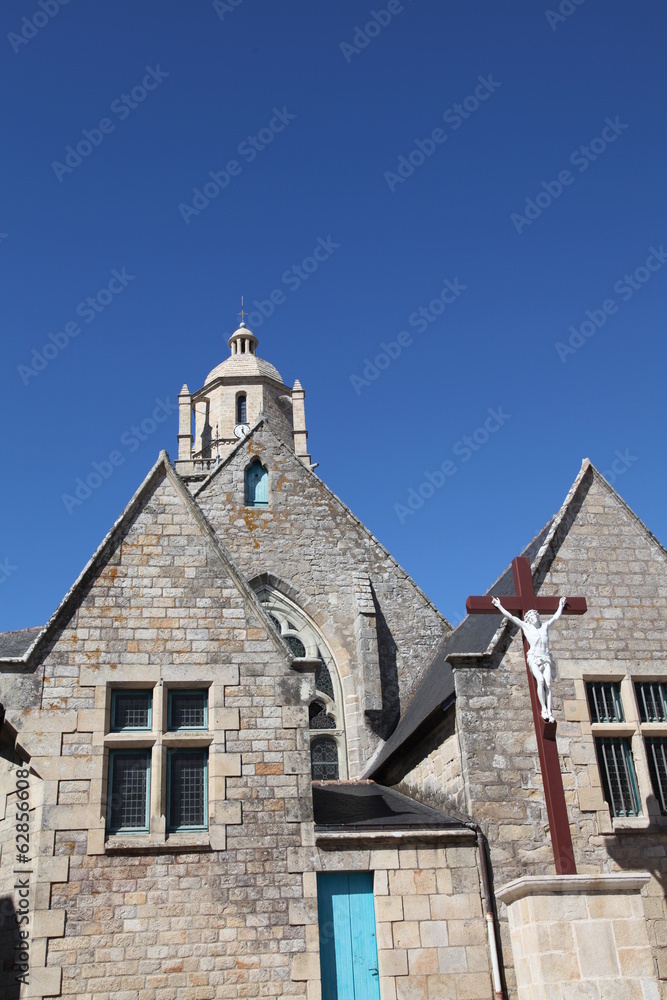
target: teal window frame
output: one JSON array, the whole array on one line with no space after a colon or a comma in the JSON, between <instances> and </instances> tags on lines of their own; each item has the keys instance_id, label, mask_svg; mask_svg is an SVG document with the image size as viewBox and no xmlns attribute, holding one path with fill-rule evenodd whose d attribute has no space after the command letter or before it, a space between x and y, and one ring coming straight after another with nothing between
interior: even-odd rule
<instances>
[{"instance_id":1,"label":"teal window frame","mask_svg":"<svg viewBox=\"0 0 667 1000\"><path fill-rule=\"evenodd\" d=\"M185 689L176 688L168 690L168 709L167 713L168 717L167 726L169 732L199 732L208 730L208 700L209 688L203 688ZM193 695L195 694L202 694L205 700L204 709L204 724L201 726L174 726L172 718L172 704L174 696L183 695Z\"/></svg>"},{"instance_id":2,"label":"teal window frame","mask_svg":"<svg viewBox=\"0 0 667 1000\"><path fill-rule=\"evenodd\" d=\"M112 689L111 696L111 701L110 732L130 732L134 733L145 732L150 732L152 729L152 718L153 688L137 689L127 688ZM117 701L119 696L135 696L144 695L148 698L148 726L120 726L116 724L116 709Z\"/></svg>"},{"instance_id":3,"label":"teal window frame","mask_svg":"<svg viewBox=\"0 0 667 1000\"><path fill-rule=\"evenodd\" d=\"M646 737L645 742L650 776L654 795L660 808L661 815L667 815L667 737Z\"/></svg>"},{"instance_id":4,"label":"teal window frame","mask_svg":"<svg viewBox=\"0 0 667 1000\"><path fill-rule=\"evenodd\" d=\"M637 681L634 686L641 723L667 722L667 685L658 681Z\"/></svg>"},{"instance_id":5,"label":"teal window frame","mask_svg":"<svg viewBox=\"0 0 667 1000\"><path fill-rule=\"evenodd\" d=\"M629 739L621 737L601 737L595 739L596 751L605 800L609 807L610 813L613 818L637 817L642 815L642 811L632 752ZM615 798L612 782L612 773L619 798ZM626 793L629 801L625 801Z\"/></svg>"},{"instance_id":6,"label":"teal window frame","mask_svg":"<svg viewBox=\"0 0 667 1000\"><path fill-rule=\"evenodd\" d=\"M249 507L260 508L267 508L269 505L269 492L268 469L263 464L259 458L256 458L245 471L244 479L245 499L245 505ZM252 481L252 476L253 470L261 469L262 474L261 480L265 480L266 491L266 499L257 499L258 488L260 480Z\"/></svg>"},{"instance_id":7,"label":"teal window frame","mask_svg":"<svg viewBox=\"0 0 667 1000\"><path fill-rule=\"evenodd\" d=\"M127 749L110 749L109 754L108 779L107 788L106 833L109 836L128 835L140 835L149 833L150 812L151 776L151 748L129 748ZM113 783L115 762L119 757L132 755L146 757L145 819L144 826L122 827L113 827L111 822L113 805Z\"/></svg>"},{"instance_id":8,"label":"teal window frame","mask_svg":"<svg viewBox=\"0 0 667 1000\"><path fill-rule=\"evenodd\" d=\"M586 688L590 714L592 723L613 723L625 721L620 690L620 682L594 681L586 683Z\"/></svg>"},{"instance_id":9,"label":"teal window frame","mask_svg":"<svg viewBox=\"0 0 667 1000\"><path fill-rule=\"evenodd\" d=\"M167 758L167 833L174 833L187 832L187 833L207 831L209 827L208 818L208 748L176 747L168 749ZM174 758L180 754L194 754L201 757L204 761L203 776L203 788L204 792L203 813L205 821L203 825L175 825L171 823L172 791L172 770Z\"/></svg>"}]
</instances>

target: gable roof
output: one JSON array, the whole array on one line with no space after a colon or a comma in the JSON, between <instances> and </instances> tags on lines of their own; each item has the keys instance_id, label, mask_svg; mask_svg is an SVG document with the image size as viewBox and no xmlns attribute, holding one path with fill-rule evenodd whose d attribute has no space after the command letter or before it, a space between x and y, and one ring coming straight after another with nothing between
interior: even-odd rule
<instances>
[{"instance_id":1,"label":"gable roof","mask_svg":"<svg viewBox=\"0 0 667 1000\"><path fill-rule=\"evenodd\" d=\"M316 832L327 830L378 830L416 828L465 828L463 823L402 793L367 780L357 781L330 781L314 782L312 788Z\"/></svg>"},{"instance_id":2,"label":"gable roof","mask_svg":"<svg viewBox=\"0 0 667 1000\"><path fill-rule=\"evenodd\" d=\"M0 659L15 657L20 657L28 650L42 630L42 626L13 631L4 632L0 633Z\"/></svg>"},{"instance_id":3,"label":"gable roof","mask_svg":"<svg viewBox=\"0 0 667 1000\"><path fill-rule=\"evenodd\" d=\"M273 430L268 417L264 415L260 417L256 423L233 450L214 468L193 493L194 497L198 498L220 472L255 435L262 426L268 432L278 445L300 468L313 477L324 492L343 512L378 548L412 586L424 601L442 621L446 628L451 629L451 625L440 611L391 554L344 502L338 497L314 471L312 467L300 459Z\"/></svg>"},{"instance_id":4,"label":"gable roof","mask_svg":"<svg viewBox=\"0 0 667 1000\"><path fill-rule=\"evenodd\" d=\"M455 697L454 677L451 662L458 657L485 656L493 644L495 636L500 633L505 620L499 615L469 615L450 633L444 638L431 663L424 672L402 714L397 727L372 760L365 777L377 776L385 769L396 752L423 730L431 730L440 714L452 705ZM514 594L514 586L511 564L487 591L487 595L500 596ZM520 554L532 562L546 539L552 525L551 520Z\"/></svg>"},{"instance_id":5,"label":"gable roof","mask_svg":"<svg viewBox=\"0 0 667 1000\"><path fill-rule=\"evenodd\" d=\"M441 713L453 704L455 692L452 664L491 661L499 646L517 628L499 615L468 615L453 632L446 636L431 663L426 669L403 713L395 730L370 761L364 776L378 778L389 770L398 753L418 741L432 729ZM617 502L664 557L667 551L588 459L584 459L580 470L559 511L520 554L529 559L535 590L539 590L564 537L562 529L570 513L575 510L581 496L594 479ZM486 592L490 597L515 594L511 564Z\"/></svg>"},{"instance_id":6,"label":"gable roof","mask_svg":"<svg viewBox=\"0 0 667 1000\"><path fill-rule=\"evenodd\" d=\"M276 649L290 665L295 658L282 638L272 626L261 604L219 539L203 513L172 466L167 452L162 450L157 461L52 615L43 628L27 630L32 634L24 642L7 640L6 646L11 651L6 655L0 645L0 664L26 664L37 651L41 649L68 614L84 588L104 564L120 540L125 529L160 475L165 475L201 530L204 537L215 552L222 565L253 610ZM6 637L14 633L3 633Z\"/></svg>"}]
</instances>

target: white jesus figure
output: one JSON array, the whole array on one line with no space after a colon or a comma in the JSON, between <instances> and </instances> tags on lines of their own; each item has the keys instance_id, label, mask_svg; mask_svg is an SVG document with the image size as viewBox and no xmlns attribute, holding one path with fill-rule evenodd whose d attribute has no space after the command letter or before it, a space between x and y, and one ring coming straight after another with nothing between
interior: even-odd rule
<instances>
[{"instance_id":1,"label":"white jesus figure","mask_svg":"<svg viewBox=\"0 0 667 1000\"><path fill-rule=\"evenodd\" d=\"M555 722L552 712L552 694L551 687L552 673L555 677L555 664L549 648L549 640L548 633L549 627L561 617L566 603L566 598L560 597L558 610L549 621L542 623L538 612L534 610L525 611L524 620L518 619L503 608L498 598L494 597L491 602L505 617L519 627L525 636L529 646L529 650L526 657L529 668L536 681L538 697L541 708L541 716L545 721Z\"/></svg>"}]
</instances>

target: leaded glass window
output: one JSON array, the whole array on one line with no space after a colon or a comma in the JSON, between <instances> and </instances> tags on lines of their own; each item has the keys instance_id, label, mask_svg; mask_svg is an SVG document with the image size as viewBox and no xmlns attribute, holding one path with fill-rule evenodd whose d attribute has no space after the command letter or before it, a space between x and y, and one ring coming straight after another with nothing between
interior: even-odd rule
<instances>
[{"instance_id":1,"label":"leaded glass window","mask_svg":"<svg viewBox=\"0 0 667 1000\"><path fill-rule=\"evenodd\" d=\"M586 685L592 723L606 723L623 722L624 718L620 695L620 682L594 682Z\"/></svg>"},{"instance_id":2,"label":"leaded glass window","mask_svg":"<svg viewBox=\"0 0 667 1000\"><path fill-rule=\"evenodd\" d=\"M338 751L336 740L331 736L313 738L311 745L311 774L313 780L334 780L339 778Z\"/></svg>"},{"instance_id":3,"label":"leaded glass window","mask_svg":"<svg viewBox=\"0 0 667 1000\"><path fill-rule=\"evenodd\" d=\"M195 749L170 749L168 753L168 827L170 831L191 830L196 829L203 830L208 826L207 815L207 751Z\"/></svg>"},{"instance_id":4,"label":"leaded glass window","mask_svg":"<svg viewBox=\"0 0 667 1000\"><path fill-rule=\"evenodd\" d=\"M152 689L144 690L127 689L112 691L111 708L111 730L115 732L144 730L150 730L152 722L152 701L153 693Z\"/></svg>"},{"instance_id":5,"label":"leaded glass window","mask_svg":"<svg viewBox=\"0 0 667 1000\"><path fill-rule=\"evenodd\" d=\"M327 713L326 707L320 700L314 700L309 707L309 723L310 729L336 729L336 720Z\"/></svg>"},{"instance_id":6,"label":"leaded glass window","mask_svg":"<svg viewBox=\"0 0 667 1000\"><path fill-rule=\"evenodd\" d=\"M667 722L667 685L657 682L644 682L635 684L635 688L640 715L641 723Z\"/></svg>"},{"instance_id":7,"label":"leaded glass window","mask_svg":"<svg viewBox=\"0 0 667 1000\"><path fill-rule=\"evenodd\" d=\"M311 734L311 762L318 774L333 773L335 777L347 777L347 768L342 691L334 658L323 637L314 625L293 602L268 584L264 584L257 589L257 594L271 622L287 644L294 656L311 658L319 660L315 673L315 696L309 707L309 726ZM326 743L320 743L322 730L327 730ZM322 760L322 754L333 754L331 761Z\"/></svg>"},{"instance_id":8,"label":"leaded glass window","mask_svg":"<svg viewBox=\"0 0 667 1000\"><path fill-rule=\"evenodd\" d=\"M168 728L172 731L200 729L206 729L208 725L208 689L196 690L182 690L176 689L169 691Z\"/></svg>"},{"instance_id":9,"label":"leaded glass window","mask_svg":"<svg viewBox=\"0 0 667 1000\"><path fill-rule=\"evenodd\" d=\"M646 738L646 745L650 775L654 794L658 802L662 815L667 815L667 738Z\"/></svg>"},{"instance_id":10,"label":"leaded glass window","mask_svg":"<svg viewBox=\"0 0 667 1000\"><path fill-rule=\"evenodd\" d=\"M107 808L107 828L109 833L140 833L148 831L150 773L150 750L111 751L109 758L109 790Z\"/></svg>"},{"instance_id":11,"label":"leaded glass window","mask_svg":"<svg viewBox=\"0 0 667 1000\"><path fill-rule=\"evenodd\" d=\"M306 650L302 641L296 636L288 634L284 636L284 640L296 658L297 657L306 657Z\"/></svg>"},{"instance_id":12,"label":"leaded glass window","mask_svg":"<svg viewBox=\"0 0 667 1000\"><path fill-rule=\"evenodd\" d=\"M322 692L334 701L334 690L331 675L323 659L316 669L315 678L315 684L317 691Z\"/></svg>"},{"instance_id":13,"label":"leaded glass window","mask_svg":"<svg viewBox=\"0 0 667 1000\"><path fill-rule=\"evenodd\" d=\"M641 815L641 811L634 766L629 740L621 738L596 738L596 748L605 799L613 817L629 817Z\"/></svg>"}]
</instances>

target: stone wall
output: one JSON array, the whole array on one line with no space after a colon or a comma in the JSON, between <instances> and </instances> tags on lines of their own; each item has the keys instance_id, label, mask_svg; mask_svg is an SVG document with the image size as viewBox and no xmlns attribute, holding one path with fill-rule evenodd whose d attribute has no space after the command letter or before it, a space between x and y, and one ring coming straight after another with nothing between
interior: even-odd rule
<instances>
[{"instance_id":1,"label":"stone wall","mask_svg":"<svg viewBox=\"0 0 667 1000\"><path fill-rule=\"evenodd\" d=\"M650 870L653 877L643 893L654 961L661 977L667 981L667 844L665 818L658 815L648 775L643 738L647 729L639 725L631 680L667 678L667 561L663 550L605 483L589 468L552 543L554 555L543 581L535 581L542 594L585 595L589 610L585 616L564 617L553 629L552 641L559 672L554 684L554 713L558 722L558 744L577 867L582 874L627 870ZM466 811L483 827L489 839L496 886L522 875L537 875L554 870L522 645L515 635L505 655L490 666L455 666L457 717L467 800ZM593 737L603 731L592 726L585 692L585 680L621 680L626 722L618 731L631 737L643 815L635 819L611 819L603 799ZM449 748L443 746L438 764L431 751L405 780L405 787L425 787L450 756ZM503 933L510 983L512 959L506 927ZM447 788L442 788L441 805L447 802ZM667 727L656 727L667 736Z\"/></svg>"},{"instance_id":2,"label":"stone wall","mask_svg":"<svg viewBox=\"0 0 667 1000\"><path fill-rule=\"evenodd\" d=\"M448 628L446 621L378 542L312 473L278 440L268 426L262 426L199 491L195 497L246 578L251 580L263 573L284 581L284 589L321 630L335 658L343 687L350 776L359 775L378 742L378 734L388 735L415 682ZM377 606L376 621L383 708L374 731L364 714L363 672L358 661L355 619L358 612L355 601L355 578L369 578ZM269 469L269 505L266 509L245 507L244 470L256 454Z\"/></svg>"},{"instance_id":3,"label":"stone wall","mask_svg":"<svg viewBox=\"0 0 667 1000\"><path fill-rule=\"evenodd\" d=\"M292 908L292 921L306 925L309 951L298 959L301 974L309 985L309 1000L319 998L320 967L318 950L316 880L316 871L372 871L378 948L379 971L382 1000L485 1000L492 996L491 974L474 835L444 835L439 843L407 837L394 846L373 846L359 837L343 838L339 844L318 840L319 846L292 852L292 864L305 872L305 900Z\"/></svg>"},{"instance_id":4,"label":"stone wall","mask_svg":"<svg viewBox=\"0 0 667 1000\"><path fill-rule=\"evenodd\" d=\"M290 658L248 591L220 555L174 480L159 469L142 499L93 568L76 603L34 669L44 677L43 706L11 711L44 789L36 906L50 911L41 958L33 969L38 983L62 981L62 995L83 998L125 996L148 1000L204 1000L208 997L291 996L305 999L305 988L292 980L292 960L306 948L304 927L289 924L289 903L303 895L303 875L288 866L288 852L313 836L306 706L313 691L313 676L290 669ZM111 749L151 746L150 833L118 836L105 834L108 758ZM209 824L204 833L169 833L166 828L166 747L179 745L208 747ZM209 728L186 736L167 733L163 691L172 686L208 688ZM152 731L136 735L110 732L110 690L129 685L154 690Z\"/></svg>"}]
</instances>

